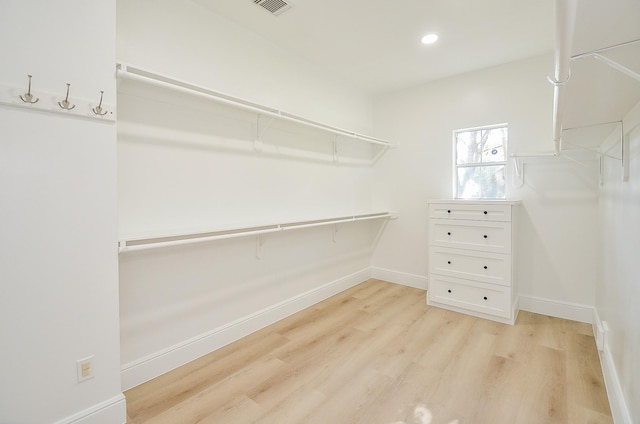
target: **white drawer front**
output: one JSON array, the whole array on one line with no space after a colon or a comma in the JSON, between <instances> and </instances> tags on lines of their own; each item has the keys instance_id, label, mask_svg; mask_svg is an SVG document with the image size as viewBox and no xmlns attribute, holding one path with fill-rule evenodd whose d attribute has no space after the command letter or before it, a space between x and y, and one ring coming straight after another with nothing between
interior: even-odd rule
<instances>
[{"instance_id":1,"label":"white drawer front","mask_svg":"<svg viewBox=\"0 0 640 424\"><path fill-rule=\"evenodd\" d=\"M437 203L429 203L429 216L432 218L453 219L474 220L501 221L511 221L511 205L507 204L477 204Z\"/></svg>"},{"instance_id":2,"label":"white drawer front","mask_svg":"<svg viewBox=\"0 0 640 424\"><path fill-rule=\"evenodd\" d=\"M431 219L430 222L430 245L435 246L453 248L467 249L498 253L511 253L511 227L509 222L495 222Z\"/></svg>"},{"instance_id":3,"label":"white drawer front","mask_svg":"<svg viewBox=\"0 0 640 424\"><path fill-rule=\"evenodd\" d=\"M503 285L507 286L511 286L511 255L505 254L456 249L452 249L437 247L433 247L430 254L429 267L431 273Z\"/></svg>"},{"instance_id":4,"label":"white drawer front","mask_svg":"<svg viewBox=\"0 0 640 424\"><path fill-rule=\"evenodd\" d=\"M483 283L476 283L472 281L454 279L431 274L430 273L428 294L430 301L435 302L506 318L510 318L511 313L510 306L511 289L507 287Z\"/></svg>"}]
</instances>

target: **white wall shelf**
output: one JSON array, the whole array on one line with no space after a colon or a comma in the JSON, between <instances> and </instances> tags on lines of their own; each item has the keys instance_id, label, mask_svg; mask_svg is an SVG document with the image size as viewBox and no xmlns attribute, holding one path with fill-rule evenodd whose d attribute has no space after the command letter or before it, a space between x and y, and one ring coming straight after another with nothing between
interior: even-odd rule
<instances>
[{"instance_id":1,"label":"white wall shelf","mask_svg":"<svg viewBox=\"0 0 640 424\"><path fill-rule=\"evenodd\" d=\"M161 234L136 237L130 237L119 240L119 253L125 253L129 252L197 243L226 239L252 236L256 236L256 257L261 258L262 235L285 231L331 225L337 225L359 221L383 219L396 219L398 215L390 212L371 213L321 219L248 226L228 229L204 230L196 232ZM334 226L334 241L337 228Z\"/></svg>"},{"instance_id":2,"label":"white wall shelf","mask_svg":"<svg viewBox=\"0 0 640 424\"><path fill-rule=\"evenodd\" d=\"M554 155L560 155L562 151L563 122L565 110L566 96L566 87L571 78L571 71L570 66L572 62L589 58L593 58L604 63L624 75L640 83L640 73L602 54L603 53L629 46L640 44L640 39L636 39L601 48L571 56L571 52L575 30L578 5L578 0L557 0L556 5L556 33L555 56L555 72L553 77L548 77L549 82L554 85L553 110L553 127ZM621 127L623 183L629 180L629 172L628 143L620 120ZM516 158L516 170L518 164Z\"/></svg>"},{"instance_id":3,"label":"white wall shelf","mask_svg":"<svg viewBox=\"0 0 640 424\"><path fill-rule=\"evenodd\" d=\"M205 98L245 110L254 112L260 115L284 120L325 131L333 134L351 139L364 141L387 149L395 147L392 142L378 138L343 129L309 119L274 108L236 97L194 84L150 71L133 65L117 63L117 77L138 81ZM262 130L259 128L256 143L260 142L259 137Z\"/></svg>"},{"instance_id":4,"label":"white wall shelf","mask_svg":"<svg viewBox=\"0 0 640 424\"><path fill-rule=\"evenodd\" d=\"M583 166L588 166L587 163L606 157L616 158L593 149L581 148L573 149L562 149L558 155L553 151L546 151L522 153L515 153L509 154L509 159L513 160L514 177L517 187L521 187L525 181L525 163L529 161L557 161L559 160L566 161Z\"/></svg>"}]
</instances>

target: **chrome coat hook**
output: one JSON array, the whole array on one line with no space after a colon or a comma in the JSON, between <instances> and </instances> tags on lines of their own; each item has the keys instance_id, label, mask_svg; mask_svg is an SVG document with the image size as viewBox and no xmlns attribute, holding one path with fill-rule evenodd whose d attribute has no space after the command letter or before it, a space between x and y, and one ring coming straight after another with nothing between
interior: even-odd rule
<instances>
[{"instance_id":1,"label":"chrome coat hook","mask_svg":"<svg viewBox=\"0 0 640 424\"><path fill-rule=\"evenodd\" d=\"M69 102L68 98L69 98L70 85L68 82L67 85L66 97L62 102L58 102L58 104L62 109L69 110L75 108L75 105L73 105Z\"/></svg>"},{"instance_id":2,"label":"chrome coat hook","mask_svg":"<svg viewBox=\"0 0 640 424\"><path fill-rule=\"evenodd\" d=\"M95 115L103 116L107 114L109 112L108 111L103 109L101 105L102 105L104 91L101 90L100 92L101 94L99 104L97 107L93 108L92 109L92 110Z\"/></svg>"},{"instance_id":3,"label":"chrome coat hook","mask_svg":"<svg viewBox=\"0 0 640 424\"><path fill-rule=\"evenodd\" d=\"M28 89L27 93L24 94L19 96L22 101L26 103L29 103L33 104L38 102L40 98L34 98L34 97L31 93L31 83L32 75L28 75Z\"/></svg>"}]
</instances>

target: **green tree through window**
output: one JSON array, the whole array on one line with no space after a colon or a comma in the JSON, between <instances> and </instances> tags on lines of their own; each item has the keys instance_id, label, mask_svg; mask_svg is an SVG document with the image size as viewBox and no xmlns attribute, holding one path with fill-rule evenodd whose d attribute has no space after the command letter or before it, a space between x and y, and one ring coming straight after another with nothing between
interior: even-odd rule
<instances>
[{"instance_id":1,"label":"green tree through window","mask_svg":"<svg viewBox=\"0 0 640 424\"><path fill-rule=\"evenodd\" d=\"M454 131L455 169L455 197L466 199L478 198L483 199L504 199L506 195L505 172L507 155L506 151L508 135L508 128L506 124Z\"/></svg>"}]
</instances>

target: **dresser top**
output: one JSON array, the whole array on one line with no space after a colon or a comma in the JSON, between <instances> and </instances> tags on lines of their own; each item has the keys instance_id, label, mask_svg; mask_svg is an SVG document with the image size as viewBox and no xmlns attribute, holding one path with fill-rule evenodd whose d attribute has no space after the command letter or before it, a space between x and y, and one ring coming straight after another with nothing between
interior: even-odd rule
<instances>
[{"instance_id":1,"label":"dresser top","mask_svg":"<svg viewBox=\"0 0 640 424\"><path fill-rule=\"evenodd\" d=\"M472 199L432 199L428 200L428 204L455 204L478 205L490 205L494 204L509 205L520 205L521 201L512 200L494 199L480 199L476 200Z\"/></svg>"}]
</instances>

